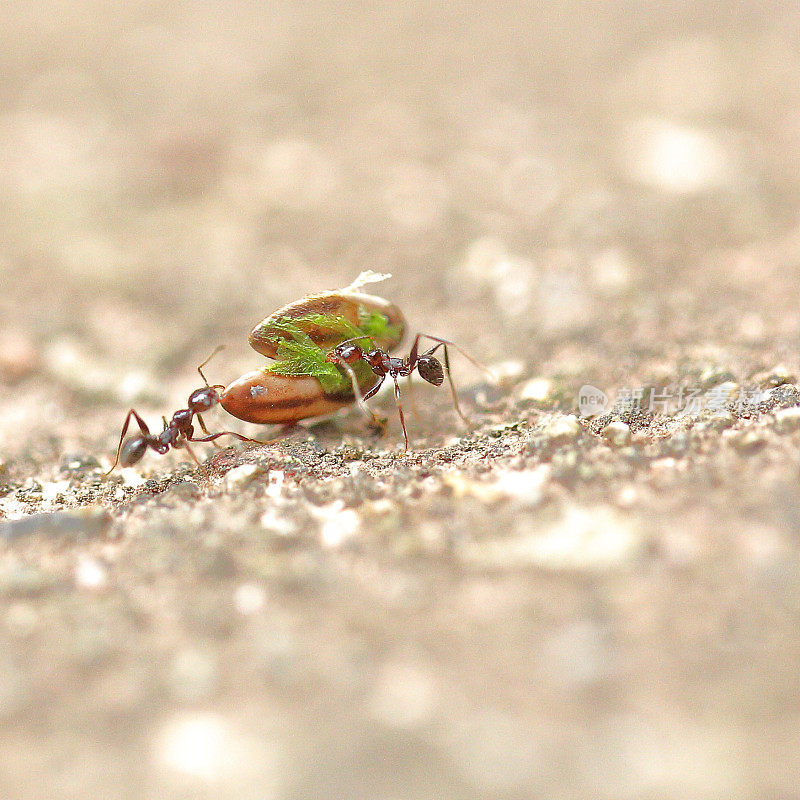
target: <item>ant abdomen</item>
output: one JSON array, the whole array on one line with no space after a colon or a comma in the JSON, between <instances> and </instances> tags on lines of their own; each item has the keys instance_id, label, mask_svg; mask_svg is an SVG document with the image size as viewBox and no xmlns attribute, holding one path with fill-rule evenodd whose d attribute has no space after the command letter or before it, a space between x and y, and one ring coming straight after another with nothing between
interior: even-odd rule
<instances>
[{"instance_id":1,"label":"ant abdomen","mask_svg":"<svg viewBox=\"0 0 800 800\"><path fill-rule=\"evenodd\" d=\"M441 363L436 358L429 356L420 356L417 365L418 374L427 382L437 387L442 385L444 378L444 371Z\"/></svg>"},{"instance_id":2,"label":"ant abdomen","mask_svg":"<svg viewBox=\"0 0 800 800\"><path fill-rule=\"evenodd\" d=\"M141 460L148 448L148 442L144 437L138 436L129 439L124 443L120 451L119 458L119 463L124 467L129 467Z\"/></svg>"}]
</instances>

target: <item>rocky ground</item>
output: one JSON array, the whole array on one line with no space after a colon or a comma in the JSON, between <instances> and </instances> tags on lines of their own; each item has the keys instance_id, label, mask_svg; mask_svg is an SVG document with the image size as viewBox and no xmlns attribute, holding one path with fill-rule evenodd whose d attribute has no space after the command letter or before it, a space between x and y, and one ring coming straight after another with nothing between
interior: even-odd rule
<instances>
[{"instance_id":1,"label":"rocky ground","mask_svg":"<svg viewBox=\"0 0 800 800\"><path fill-rule=\"evenodd\" d=\"M569 0L532 7L463 1L439 9L413 2L368 11L357 4L238 4L235 12L198 3L107 5L84 0L52 12L41 3L3 5L0 214L0 798L458 799L550 798L784 800L799 798L800 706L800 381L798 288L800 275L800 16L795 3L607 3L593 13ZM220 343L227 347L206 368L211 381L227 382L262 363L246 339L256 321L307 293L346 284L364 268L394 274L376 290L404 309L411 328L453 338L493 369L495 383L457 355L452 366L470 428L455 416L446 391L419 385L407 408L412 449L405 453L390 391L372 402L391 421L383 438L370 431L355 408L286 432L238 423L218 408L207 416L209 427L276 439L262 446L200 447L201 469L181 450L107 475L126 411L133 405L156 427L201 384L194 368Z\"/></svg>"}]
</instances>

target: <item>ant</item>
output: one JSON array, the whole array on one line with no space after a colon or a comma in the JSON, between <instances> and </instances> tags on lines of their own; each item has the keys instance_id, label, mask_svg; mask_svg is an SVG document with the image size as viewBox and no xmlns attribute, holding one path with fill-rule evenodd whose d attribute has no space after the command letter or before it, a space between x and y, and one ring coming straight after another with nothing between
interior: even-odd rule
<instances>
[{"instance_id":1,"label":"ant","mask_svg":"<svg viewBox=\"0 0 800 800\"><path fill-rule=\"evenodd\" d=\"M230 435L244 442L263 443L231 431L210 434L201 415L220 403L220 391L226 388L222 385L209 385L202 369L222 347L218 347L197 369L205 385L190 394L187 404L188 408L176 410L169 422L163 416L164 428L159 434L152 434L143 418L131 407L123 425L114 464L105 475L109 475L119 463L124 467L131 466L139 461L149 448L159 454L166 454L170 448L184 447L199 467L200 463L187 442L213 442L222 436ZM131 438L122 445L132 417L140 428L140 434ZM206 437L195 437L193 421L195 416Z\"/></svg>"},{"instance_id":2,"label":"ant","mask_svg":"<svg viewBox=\"0 0 800 800\"><path fill-rule=\"evenodd\" d=\"M421 333L416 336L408 356L403 359L390 356L386 351L378 348L367 350L355 342L363 341L364 337L345 340L333 348L328 354L326 360L344 368L349 374L359 406L371 417L374 424L378 424L378 418L365 406L365 401L377 393L387 376L393 380L395 396L407 452L409 443L398 383L398 377L408 377L410 382L412 373L416 371L425 381L437 387L441 386L446 372L450 387L454 408L463 421L469 426L469 422L461 410L452 378L449 360L448 345L456 349L473 364L490 374L488 370L476 361L452 341ZM361 393L352 365L361 360L365 361L380 380L365 394ZM434 346L419 354L419 343L422 338L435 342ZM444 354L444 365L433 355L441 346Z\"/></svg>"}]
</instances>

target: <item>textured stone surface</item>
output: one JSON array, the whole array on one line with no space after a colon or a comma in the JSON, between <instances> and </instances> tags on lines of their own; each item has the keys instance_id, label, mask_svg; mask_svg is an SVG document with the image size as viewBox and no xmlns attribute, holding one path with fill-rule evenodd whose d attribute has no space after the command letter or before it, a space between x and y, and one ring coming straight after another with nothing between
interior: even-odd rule
<instances>
[{"instance_id":1,"label":"textured stone surface","mask_svg":"<svg viewBox=\"0 0 800 800\"><path fill-rule=\"evenodd\" d=\"M800 643L799 356L800 24L796 2L604 2L494 3L151 3L2 3L0 154L0 796L14 800L117 798L277 800L753 799L796 798ZM457 419L444 388L419 385L406 410L413 450L404 455L391 390L371 402L390 422L381 439L353 409L287 432L245 425L214 409L207 425L275 441L262 447L196 448L203 470L181 450L105 476L131 405L156 429L201 384L195 368L219 344L226 346L204 369L211 382L225 384L263 362L246 344L249 330L274 309L307 293L345 285L364 269L394 273L378 290L405 310L411 328L456 340L498 375L497 385L453 351L453 372L472 430Z\"/></svg>"}]
</instances>

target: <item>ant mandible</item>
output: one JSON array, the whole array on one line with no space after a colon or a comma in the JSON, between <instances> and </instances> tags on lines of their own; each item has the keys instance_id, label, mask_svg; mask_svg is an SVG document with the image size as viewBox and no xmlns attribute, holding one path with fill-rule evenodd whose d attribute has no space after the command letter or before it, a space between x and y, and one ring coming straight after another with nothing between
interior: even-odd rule
<instances>
[{"instance_id":1,"label":"ant mandible","mask_svg":"<svg viewBox=\"0 0 800 800\"><path fill-rule=\"evenodd\" d=\"M119 463L124 467L132 466L142 458L148 449L162 455L168 452L170 448L184 447L196 463L201 465L187 442L212 442L225 435L232 436L243 442L263 443L231 431L210 434L201 416L220 402L220 390L224 390L226 386L209 384L201 368L223 347L218 347L197 369L206 386L192 392L187 403L188 408L176 410L169 422L163 416L164 428L159 434L152 434L143 418L131 407L123 425L114 464L105 475L111 474ZM140 429L140 434L131 438L123 444L131 419L135 419ZM207 435L203 437L194 437L193 417L196 417L202 430Z\"/></svg>"},{"instance_id":2,"label":"ant mandible","mask_svg":"<svg viewBox=\"0 0 800 800\"><path fill-rule=\"evenodd\" d=\"M390 356L387 352L378 348L366 350L355 342L363 341L364 337L345 340L333 348L327 355L327 360L345 369L350 376L356 398L362 410L376 421L376 417L363 402L377 393L387 376L393 379L395 398L403 431L406 452L409 444L398 381L399 377L410 377L415 370L427 382L437 387L441 386L446 372L450 387L454 408L463 421L469 426L469 422L461 410L452 378L449 360L448 345L455 348L472 363L484 371L489 372L454 342L426 334L421 333L416 336L408 356L403 359ZM361 393L356 376L351 365L361 360L365 361L379 379L377 383L365 394ZM419 342L424 338L437 343L424 353L419 353ZM441 346L444 353L444 367L434 354Z\"/></svg>"}]
</instances>

